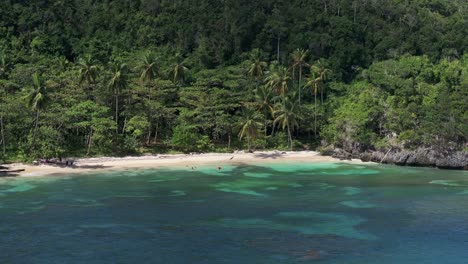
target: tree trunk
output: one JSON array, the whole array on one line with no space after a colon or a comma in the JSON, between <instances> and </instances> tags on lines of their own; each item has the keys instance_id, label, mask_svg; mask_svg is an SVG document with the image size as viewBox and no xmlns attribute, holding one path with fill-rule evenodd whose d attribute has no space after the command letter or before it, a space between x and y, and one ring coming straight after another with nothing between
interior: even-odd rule
<instances>
[{"instance_id":1,"label":"tree trunk","mask_svg":"<svg viewBox=\"0 0 468 264\"><path fill-rule=\"evenodd\" d=\"M295 78L295 64L293 64L292 69L292 81L294 84Z\"/></svg>"},{"instance_id":2,"label":"tree trunk","mask_svg":"<svg viewBox=\"0 0 468 264\"><path fill-rule=\"evenodd\" d=\"M353 21L355 24L356 20L357 6L357 5L354 1L353 4Z\"/></svg>"},{"instance_id":3,"label":"tree trunk","mask_svg":"<svg viewBox=\"0 0 468 264\"><path fill-rule=\"evenodd\" d=\"M298 103L300 107L301 104L301 92L302 88L301 87L302 71L302 65L300 65L299 68L299 81L298 83L299 87L298 85L299 93L299 99Z\"/></svg>"},{"instance_id":4,"label":"tree trunk","mask_svg":"<svg viewBox=\"0 0 468 264\"><path fill-rule=\"evenodd\" d=\"M91 126L88 138L87 147L87 155L86 153L87 157L90 153L91 146L92 144L93 129Z\"/></svg>"},{"instance_id":5,"label":"tree trunk","mask_svg":"<svg viewBox=\"0 0 468 264\"><path fill-rule=\"evenodd\" d=\"M127 122L127 117L125 117L123 126L122 130L122 134L124 134L126 128Z\"/></svg>"},{"instance_id":6,"label":"tree trunk","mask_svg":"<svg viewBox=\"0 0 468 264\"><path fill-rule=\"evenodd\" d=\"M278 33L277 40L277 60L279 64L280 62L280 36Z\"/></svg>"},{"instance_id":7,"label":"tree trunk","mask_svg":"<svg viewBox=\"0 0 468 264\"><path fill-rule=\"evenodd\" d=\"M35 147L35 141L38 127L39 115L39 110L36 110L35 125L33 132L32 143L32 144L31 148L34 149Z\"/></svg>"},{"instance_id":8,"label":"tree trunk","mask_svg":"<svg viewBox=\"0 0 468 264\"><path fill-rule=\"evenodd\" d=\"M232 148L231 147L231 133L228 133L228 149Z\"/></svg>"},{"instance_id":9,"label":"tree trunk","mask_svg":"<svg viewBox=\"0 0 468 264\"><path fill-rule=\"evenodd\" d=\"M146 144L148 145L150 144L151 136L151 129L152 125L150 122L149 126L147 138Z\"/></svg>"},{"instance_id":10,"label":"tree trunk","mask_svg":"<svg viewBox=\"0 0 468 264\"><path fill-rule=\"evenodd\" d=\"M324 84L323 83L320 90L321 92L321 104L323 104L323 100L324 86L323 88Z\"/></svg>"},{"instance_id":11,"label":"tree trunk","mask_svg":"<svg viewBox=\"0 0 468 264\"><path fill-rule=\"evenodd\" d=\"M35 124L34 133L35 135L38 128L39 114L39 110L37 110L36 113Z\"/></svg>"},{"instance_id":12,"label":"tree trunk","mask_svg":"<svg viewBox=\"0 0 468 264\"><path fill-rule=\"evenodd\" d=\"M315 88L314 95L314 134L316 137L317 133L317 109L316 105L317 99L317 91Z\"/></svg>"},{"instance_id":13,"label":"tree trunk","mask_svg":"<svg viewBox=\"0 0 468 264\"><path fill-rule=\"evenodd\" d=\"M289 146L292 151L292 139L290 127L289 123L287 124L288 136Z\"/></svg>"},{"instance_id":14,"label":"tree trunk","mask_svg":"<svg viewBox=\"0 0 468 264\"><path fill-rule=\"evenodd\" d=\"M251 150L251 138L249 135L248 140L248 152L252 151Z\"/></svg>"},{"instance_id":15,"label":"tree trunk","mask_svg":"<svg viewBox=\"0 0 468 264\"><path fill-rule=\"evenodd\" d=\"M155 132L154 141L156 144L158 137L158 132L159 122L156 123Z\"/></svg>"},{"instance_id":16,"label":"tree trunk","mask_svg":"<svg viewBox=\"0 0 468 264\"><path fill-rule=\"evenodd\" d=\"M115 114L116 130L117 135L118 133L118 109L119 103L118 96L117 94L113 96L115 96Z\"/></svg>"},{"instance_id":17,"label":"tree trunk","mask_svg":"<svg viewBox=\"0 0 468 264\"><path fill-rule=\"evenodd\" d=\"M3 115L1 118L0 116L0 131L2 146L3 155L7 154L6 153L6 146L4 132Z\"/></svg>"}]
</instances>

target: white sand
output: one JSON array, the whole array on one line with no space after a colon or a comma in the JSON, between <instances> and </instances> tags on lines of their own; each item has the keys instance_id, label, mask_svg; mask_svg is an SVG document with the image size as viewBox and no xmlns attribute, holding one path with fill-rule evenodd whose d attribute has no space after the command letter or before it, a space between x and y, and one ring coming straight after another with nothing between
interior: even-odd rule
<instances>
[{"instance_id":1,"label":"white sand","mask_svg":"<svg viewBox=\"0 0 468 264\"><path fill-rule=\"evenodd\" d=\"M273 151L261 151L253 153L246 153L242 152L230 153L183 154L173 154L175 155L164 154L152 156L114 158L110 157L76 159L73 167L62 167L50 165L37 165L13 164L12 167L16 169L24 168L26 170L18 175L24 177L31 177L52 175L56 174L60 175L107 170L122 170L167 167L188 167L204 165L223 166L229 164L258 164L272 162L282 163L287 162L340 162L340 160L325 156L321 156L318 152L310 151L293 152ZM360 162L357 160L343 162Z\"/></svg>"}]
</instances>

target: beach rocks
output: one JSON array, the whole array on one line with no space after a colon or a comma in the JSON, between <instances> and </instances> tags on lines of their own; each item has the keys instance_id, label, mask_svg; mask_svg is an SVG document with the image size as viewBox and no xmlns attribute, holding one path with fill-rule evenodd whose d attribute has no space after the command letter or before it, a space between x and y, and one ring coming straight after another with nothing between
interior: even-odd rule
<instances>
[{"instance_id":1,"label":"beach rocks","mask_svg":"<svg viewBox=\"0 0 468 264\"><path fill-rule=\"evenodd\" d=\"M352 158L352 154L344 150L339 148L335 148L332 153L331 155L334 159L335 158L342 160L350 160Z\"/></svg>"},{"instance_id":2,"label":"beach rocks","mask_svg":"<svg viewBox=\"0 0 468 264\"><path fill-rule=\"evenodd\" d=\"M360 159L365 162L373 162L391 164L405 166L416 166L435 167L447 169L457 169L468 170L468 152L463 151L438 150L430 148L419 148L415 150L395 149L386 152L380 151L365 151L353 150L349 151L339 148L328 148L320 154L327 156L331 156L341 160Z\"/></svg>"},{"instance_id":3,"label":"beach rocks","mask_svg":"<svg viewBox=\"0 0 468 264\"><path fill-rule=\"evenodd\" d=\"M449 169L468 169L468 153L463 151L440 151L428 148L420 148L413 151L405 150L393 150L387 153L379 151L368 152L360 153L359 158L363 161L372 161L374 162L391 164L413 166L420 166L435 167Z\"/></svg>"}]
</instances>

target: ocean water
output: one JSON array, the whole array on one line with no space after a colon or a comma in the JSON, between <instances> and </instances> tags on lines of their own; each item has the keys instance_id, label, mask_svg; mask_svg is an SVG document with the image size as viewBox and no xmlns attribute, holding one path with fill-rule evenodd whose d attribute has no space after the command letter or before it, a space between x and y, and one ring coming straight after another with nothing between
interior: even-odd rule
<instances>
[{"instance_id":1,"label":"ocean water","mask_svg":"<svg viewBox=\"0 0 468 264\"><path fill-rule=\"evenodd\" d=\"M119 172L104 172L36 178L0 178L0 263L233 263L361 263L468 263L468 172L435 169L337 163L297 164L270 164L226 166L220 171L214 166L149 170L130 170Z\"/></svg>"}]
</instances>

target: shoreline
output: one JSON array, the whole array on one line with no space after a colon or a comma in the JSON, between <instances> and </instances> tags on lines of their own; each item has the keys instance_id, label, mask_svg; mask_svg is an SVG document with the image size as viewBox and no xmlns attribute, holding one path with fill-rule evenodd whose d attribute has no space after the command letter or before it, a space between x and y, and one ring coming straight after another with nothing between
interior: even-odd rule
<instances>
[{"instance_id":1,"label":"shoreline","mask_svg":"<svg viewBox=\"0 0 468 264\"><path fill-rule=\"evenodd\" d=\"M162 154L147 156L111 157L87 158L76 159L73 166L69 167L41 164L43 165L34 165L18 163L12 164L12 168L19 169L25 169L25 171L19 173L16 177L35 177L87 173L91 172L114 171L123 171L131 169L146 169L170 167L187 167L205 165L219 166L244 164L249 165L264 163L301 162L309 162L313 163L326 162L359 163L364 163L359 160L342 160L328 156L322 156L319 152L313 151L260 151L252 153L246 153L241 151L233 153L214 153L192 154Z\"/></svg>"}]
</instances>

